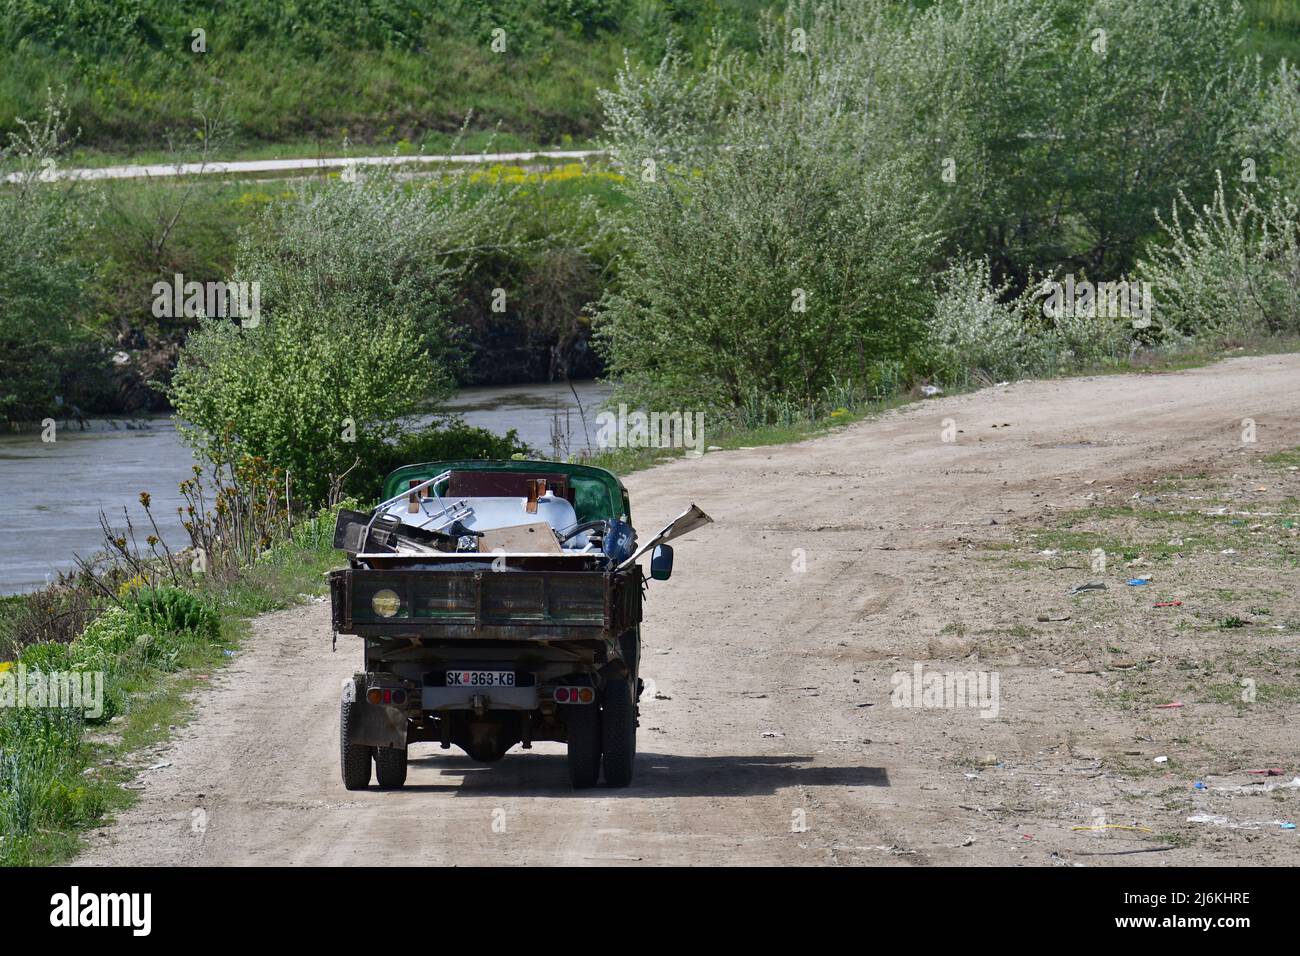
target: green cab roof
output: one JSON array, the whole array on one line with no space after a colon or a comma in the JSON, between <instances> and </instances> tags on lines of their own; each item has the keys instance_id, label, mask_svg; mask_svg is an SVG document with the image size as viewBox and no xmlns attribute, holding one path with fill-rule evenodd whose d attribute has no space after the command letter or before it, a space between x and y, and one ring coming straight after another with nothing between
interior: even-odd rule
<instances>
[{"instance_id":1,"label":"green cab roof","mask_svg":"<svg viewBox=\"0 0 1300 956\"><path fill-rule=\"evenodd\" d=\"M474 472L522 472L564 474L575 491L574 507L579 521L625 517L631 521L630 506L625 488L617 476L605 469L589 465L535 460L465 460L431 462L405 465L391 472L384 480L381 500L387 500L398 495L414 481L424 481L448 470ZM444 493L445 485L436 488L439 494Z\"/></svg>"}]
</instances>

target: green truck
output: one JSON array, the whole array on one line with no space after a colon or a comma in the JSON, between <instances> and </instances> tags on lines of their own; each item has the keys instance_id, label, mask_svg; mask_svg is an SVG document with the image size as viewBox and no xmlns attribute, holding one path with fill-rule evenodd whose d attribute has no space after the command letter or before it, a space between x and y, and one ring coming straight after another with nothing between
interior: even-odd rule
<instances>
[{"instance_id":1,"label":"green truck","mask_svg":"<svg viewBox=\"0 0 1300 956\"><path fill-rule=\"evenodd\" d=\"M650 579L667 581L673 567L670 540L712 521L694 505L638 548L627 491L617 477L603 469L581 464L513 460L438 462L403 466L385 478L382 503L371 512L340 512L334 545L349 554L348 567L330 573L333 630L361 638L364 666L343 686L339 749L344 787L368 788L373 774L381 788L400 788L406 781L408 746L422 741L460 747L475 761L497 761L516 743L526 749L539 740L567 743L567 770L573 787L611 786L624 787L632 780L635 753L643 597L647 584L638 560L650 552Z\"/></svg>"}]
</instances>

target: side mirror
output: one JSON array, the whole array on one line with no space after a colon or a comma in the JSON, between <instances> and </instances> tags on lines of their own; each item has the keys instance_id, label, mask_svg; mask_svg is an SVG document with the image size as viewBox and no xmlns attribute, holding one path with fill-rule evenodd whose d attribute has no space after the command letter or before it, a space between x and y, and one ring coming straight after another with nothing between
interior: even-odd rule
<instances>
[{"instance_id":1,"label":"side mirror","mask_svg":"<svg viewBox=\"0 0 1300 956\"><path fill-rule=\"evenodd\" d=\"M655 580L668 580L671 576L673 564L673 548L668 545L662 544L655 547L652 552L651 563L651 577Z\"/></svg>"}]
</instances>

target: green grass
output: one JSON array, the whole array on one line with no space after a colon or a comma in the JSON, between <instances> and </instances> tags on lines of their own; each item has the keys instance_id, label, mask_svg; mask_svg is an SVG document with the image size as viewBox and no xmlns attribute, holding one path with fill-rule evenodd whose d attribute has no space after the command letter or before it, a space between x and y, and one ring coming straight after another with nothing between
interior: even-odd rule
<instances>
[{"instance_id":1,"label":"green grass","mask_svg":"<svg viewBox=\"0 0 1300 956\"><path fill-rule=\"evenodd\" d=\"M282 146L308 156L339 152L345 138L353 145L437 148L467 120L475 132L501 127L518 147L583 142L598 130L601 118L595 90L611 83L627 49L636 60L657 62L670 29L683 36L687 50L700 61L715 27L726 31L740 50L756 46L761 12L785 7L774 0L618 0L519 4L504 0L416 0L399 6L382 0L302 0L237 0L175 4L160 0L139 0L128 15L109 0L85 0L67 9L51 0L0 3L0 133L14 129L14 117L36 115L48 88L66 88L87 163L118 161L127 156L156 159L167 136L187 127L196 96L222 96L234 139L230 155L248 159L277 154ZM1272 64L1282 57L1300 61L1300 8L1290 0L1246 0L1245 50ZM207 52L191 51L193 28L207 30ZM506 53L490 50L491 30L506 30Z\"/></svg>"},{"instance_id":2,"label":"green grass","mask_svg":"<svg viewBox=\"0 0 1300 956\"><path fill-rule=\"evenodd\" d=\"M236 148L255 152L270 144L295 144L308 154L339 149L342 143L436 148L465 124L477 132L502 127L520 144L557 145L589 139L601 124L596 90L611 84L628 50L634 59L655 62L662 56L667 32L677 31L691 55L703 57L713 28L725 29L740 47L755 46L759 11L779 6L770 0L619 0L519 3L509 0L320 0L232 0L178 4L163 0L136 0L128 15L112 0L82 0L68 9L50 0L0 1L0 133L14 128L15 117L36 115L49 88L66 89L74 127L81 128L81 144L99 154L122 156L158 150L168 135L187 127L196 98L222 99ZM206 30L206 52L192 51L192 30ZM504 30L505 51L490 48L495 29Z\"/></svg>"}]
</instances>

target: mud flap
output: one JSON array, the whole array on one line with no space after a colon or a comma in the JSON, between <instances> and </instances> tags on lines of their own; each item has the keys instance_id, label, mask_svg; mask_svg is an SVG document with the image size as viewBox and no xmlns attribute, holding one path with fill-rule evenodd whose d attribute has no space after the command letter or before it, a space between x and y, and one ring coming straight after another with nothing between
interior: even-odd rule
<instances>
[{"instance_id":1,"label":"mud flap","mask_svg":"<svg viewBox=\"0 0 1300 956\"><path fill-rule=\"evenodd\" d=\"M356 745L405 749L407 741L407 718L399 708L368 704L359 690L358 682L356 678L343 681L343 700L354 705L350 710L353 725L349 728L349 740Z\"/></svg>"}]
</instances>

